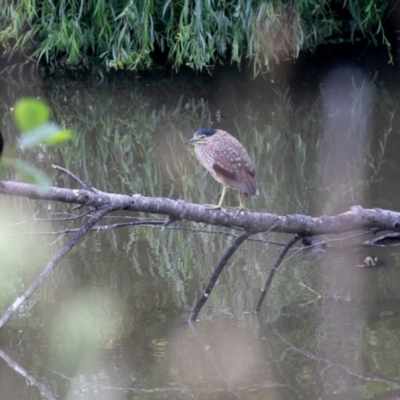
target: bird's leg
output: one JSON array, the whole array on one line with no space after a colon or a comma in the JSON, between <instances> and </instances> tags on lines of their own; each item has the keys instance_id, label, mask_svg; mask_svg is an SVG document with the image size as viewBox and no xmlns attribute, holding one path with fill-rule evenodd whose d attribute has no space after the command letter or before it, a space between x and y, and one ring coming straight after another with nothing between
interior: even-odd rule
<instances>
[{"instance_id":1,"label":"bird's leg","mask_svg":"<svg viewBox=\"0 0 400 400\"><path fill-rule=\"evenodd\" d=\"M212 210L220 209L224 212L225 212L223 208L222 207L223 202L226 192L227 188L224 184L223 186L223 189L221 195L218 205L213 205L207 204L206 203L205 208Z\"/></svg>"},{"instance_id":2,"label":"bird's leg","mask_svg":"<svg viewBox=\"0 0 400 400\"><path fill-rule=\"evenodd\" d=\"M240 205L238 207L234 207L235 211L236 209L238 214L241 211L252 211L246 207L243 201L242 197L242 193L239 191L238 190L239 196Z\"/></svg>"}]
</instances>

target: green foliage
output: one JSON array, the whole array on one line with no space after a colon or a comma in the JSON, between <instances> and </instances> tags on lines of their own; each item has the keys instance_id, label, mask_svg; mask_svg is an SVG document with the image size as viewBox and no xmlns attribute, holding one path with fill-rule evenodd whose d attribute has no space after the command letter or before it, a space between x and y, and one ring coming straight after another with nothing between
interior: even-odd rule
<instances>
[{"instance_id":1,"label":"green foliage","mask_svg":"<svg viewBox=\"0 0 400 400\"><path fill-rule=\"evenodd\" d=\"M27 149L44 143L49 144L56 144L71 139L72 135L72 131L61 129L56 123L48 121L50 117L50 111L46 104L39 100L31 98L24 98L17 101L14 108L14 120L18 128L22 131L23 135L20 140L21 146ZM3 158L2 162L7 166L11 167L15 170L27 181L36 185L43 190L51 184L50 180L46 175L29 163L18 159L10 158Z\"/></svg>"},{"instance_id":2,"label":"green foliage","mask_svg":"<svg viewBox=\"0 0 400 400\"><path fill-rule=\"evenodd\" d=\"M17 126L24 134L20 141L22 146L26 148L30 148L41 143L56 144L71 139L72 135L71 131L62 129L56 124L47 120L50 118L50 111L44 102L30 98L25 98L16 102L14 110L14 118Z\"/></svg>"},{"instance_id":3,"label":"green foliage","mask_svg":"<svg viewBox=\"0 0 400 400\"><path fill-rule=\"evenodd\" d=\"M186 65L196 71L210 70L217 64L227 61L240 65L247 58L253 65L255 74L271 68L283 59L296 58L303 49L314 49L317 45L341 40L354 41L357 34L375 45L382 43L386 45L390 54L390 43L385 33L382 18L389 2L382 0L349 0L335 9L329 0L317 1L303 0L291 1L275 0L267 2L259 0L175 0L132 0L128 1L112 0L56 0L52 2L40 0L17 0L13 2L0 0L0 42L9 53L17 51L28 53L32 59L57 67L71 69L101 66L102 70L137 70L154 68L152 52L157 51L165 54L168 62L176 69Z\"/></svg>"},{"instance_id":4,"label":"green foliage","mask_svg":"<svg viewBox=\"0 0 400 400\"><path fill-rule=\"evenodd\" d=\"M19 129L23 132L30 131L37 128L48 120L50 116L50 112L44 103L38 100L34 99L22 99L17 101L14 108L14 113L15 121Z\"/></svg>"}]
</instances>

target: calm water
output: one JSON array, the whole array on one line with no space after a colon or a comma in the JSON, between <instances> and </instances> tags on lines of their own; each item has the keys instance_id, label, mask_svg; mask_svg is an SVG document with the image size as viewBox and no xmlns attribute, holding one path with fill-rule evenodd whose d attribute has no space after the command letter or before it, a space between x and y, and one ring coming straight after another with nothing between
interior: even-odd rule
<instances>
[{"instance_id":1,"label":"calm water","mask_svg":"<svg viewBox=\"0 0 400 400\"><path fill-rule=\"evenodd\" d=\"M291 238L286 235L259 235L242 245L227 266L194 327L185 323L218 261L237 232L197 224L177 223L162 232L156 222L163 217L120 213L103 219L102 225L143 220L144 226L116 228L99 233L91 233L68 254L41 288L20 309L0 332L0 399L246 399L329 399L396 398L400 392L400 254L396 246L384 249L358 246L370 236L348 238L351 233L333 237L326 251L313 254L294 249L277 274L259 316L252 313L268 272L282 247L266 243L267 239L284 244ZM217 202L220 189L182 142L200 127L223 127L241 140L256 164L260 195L248 202L254 210L284 214L331 215L348 210L354 204L398 210L399 180L400 108L396 66L384 80L351 63L311 70L294 83L287 77L253 81L231 71L220 72L213 78L183 77L172 79L119 78L104 82L40 79L34 71L2 76L0 113L9 156L29 161L52 176L54 186L77 187L68 177L50 168L53 163L67 168L86 182L103 191L171 197L198 203ZM81 226L83 220L65 220L84 211L65 205L1 197L1 228L0 304L2 313L46 265L67 238L56 232ZM74 140L57 148L42 146L33 152L18 149L18 133L12 124L11 109L18 97L39 96L48 102L57 122L75 130ZM378 256L379 266L374 268L359 268L366 256ZM227 202L236 206L237 193L228 193ZM21 179L8 170L5 179Z\"/></svg>"}]
</instances>

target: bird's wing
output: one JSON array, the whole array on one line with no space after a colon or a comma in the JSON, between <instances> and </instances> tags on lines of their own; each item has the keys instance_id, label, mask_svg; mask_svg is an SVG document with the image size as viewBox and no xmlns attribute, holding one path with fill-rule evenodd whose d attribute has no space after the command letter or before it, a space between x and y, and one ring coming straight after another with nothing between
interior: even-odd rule
<instances>
[{"instance_id":1,"label":"bird's wing","mask_svg":"<svg viewBox=\"0 0 400 400\"><path fill-rule=\"evenodd\" d=\"M220 175L226 180L232 180L232 181L236 179L236 173L232 171L228 170L224 168L220 165L216 163L214 163L213 166L214 171L219 175Z\"/></svg>"},{"instance_id":2,"label":"bird's wing","mask_svg":"<svg viewBox=\"0 0 400 400\"><path fill-rule=\"evenodd\" d=\"M223 178L223 181L230 187L246 194L255 195L257 191L255 177L254 169L250 168L245 170L240 173L236 173L228 170L224 168L218 164L214 163L213 168L216 174Z\"/></svg>"}]
</instances>

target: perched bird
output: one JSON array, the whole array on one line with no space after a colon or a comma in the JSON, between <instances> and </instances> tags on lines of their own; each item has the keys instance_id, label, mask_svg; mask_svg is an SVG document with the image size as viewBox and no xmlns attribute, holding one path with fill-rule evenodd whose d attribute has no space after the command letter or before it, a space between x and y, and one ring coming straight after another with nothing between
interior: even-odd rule
<instances>
[{"instance_id":1,"label":"perched bird","mask_svg":"<svg viewBox=\"0 0 400 400\"><path fill-rule=\"evenodd\" d=\"M246 150L239 141L227 132L219 129L200 129L194 133L194 137L185 142L185 144L193 144L196 156L199 161L212 175L215 179L223 185L221 197L218 205L205 205L210 209L222 209L223 201L228 187L239 191L239 198L240 204L237 211L248 210L243 203L241 193L253 196L258 194L255 178L255 168Z\"/></svg>"}]
</instances>

